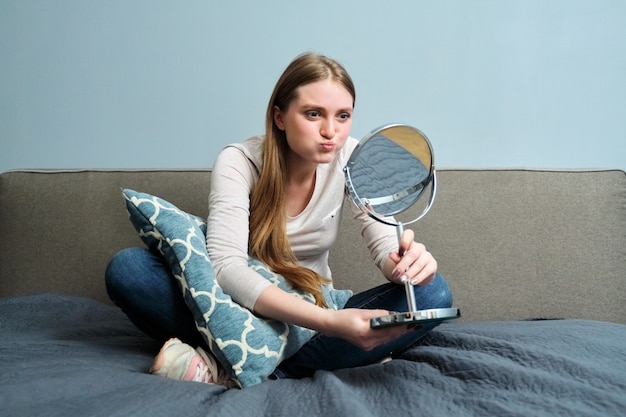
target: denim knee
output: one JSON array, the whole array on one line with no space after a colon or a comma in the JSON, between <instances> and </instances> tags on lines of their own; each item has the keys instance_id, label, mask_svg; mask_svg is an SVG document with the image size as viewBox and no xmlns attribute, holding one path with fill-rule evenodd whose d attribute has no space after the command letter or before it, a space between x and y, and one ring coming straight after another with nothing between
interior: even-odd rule
<instances>
[{"instance_id":1,"label":"denim knee","mask_svg":"<svg viewBox=\"0 0 626 417\"><path fill-rule=\"evenodd\" d=\"M117 303L117 296L119 293L123 293L123 290L119 290L119 287L124 281L119 273L121 264L124 262L119 259L125 257L123 253L128 249L124 249L113 256L107 265L105 272L105 285L107 293L109 297L113 302Z\"/></svg>"},{"instance_id":2,"label":"denim knee","mask_svg":"<svg viewBox=\"0 0 626 417\"><path fill-rule=\"evenodd\" d=\"M193 315L186 305L179 287L164 259L160 255L145 248L134 247L122 250L113 256L108 265L105 272L105 285L110 299L125 312L129 319L142 331L161 343L171 337L178 337L191 344L197 346L204 342L196 328Z\"/></svg>"},{"instance_id":3,"label":"denim knee","mask_svg":"<svg viewBox=\"0 0 626 417\"><path fill-rule=\"evenodd\" d=\"M423 300L428 304L428 308L447 308L451 307L453 303L453 299L451 291L447 282L441 274L437 273L434 279L430 283L423 287L415 287L416 297L418 297L418 292L424 291L426 294L419 294L419 298Z\"/></svg>"},{"instance_id":4,"label":"denim knee","mask_svg":"<svg viewBox=\"0 0 626 417\"><path fill-rule=\"evenodd\" d=\"M147 249L136 247L131 247L119 251L112 257L107 266L105 272L105 285L108 296L113 302L117 304L122 301L125 295L132 294L137 287L141 285L140 280L136 279L141 277L133 269L137 267L137 261L142 258L145 258Z\"/></svg>"}]
</instances>

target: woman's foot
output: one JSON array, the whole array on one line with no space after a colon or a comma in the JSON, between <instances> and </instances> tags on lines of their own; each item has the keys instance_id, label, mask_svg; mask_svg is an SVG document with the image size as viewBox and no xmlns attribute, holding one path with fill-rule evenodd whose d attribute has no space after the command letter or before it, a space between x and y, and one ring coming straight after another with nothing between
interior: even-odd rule
<instances>
[{"instance_id":1,"label":"woman's foot","mask_svg":"<svg viewBox=\"0 0 626 417\"><path fill-rule=\"evenodd\" d=\"M223 368L219 365L214 357L199 347L195 349L176 338L172 338L165 343L156 357L151 367L149 372L153 374L177 380L203 382L202 383L223 385L229 388L233 388L237 386L235 382L229 377Z\"/></svg>"}]
</instances>

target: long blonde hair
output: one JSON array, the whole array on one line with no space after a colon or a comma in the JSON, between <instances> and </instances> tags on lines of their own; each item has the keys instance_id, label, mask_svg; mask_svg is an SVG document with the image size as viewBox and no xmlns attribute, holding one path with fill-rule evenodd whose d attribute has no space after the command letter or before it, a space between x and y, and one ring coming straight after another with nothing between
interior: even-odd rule
<instances>
[{"instance_id":1,"label":"long blonde hair","mask_svg":"<svg viewBox=\"0 0 626 417\"><path fill-rule=\"evenodd\" d=\"M286 205L287 172L286 159L289 149L284 131L278 129L274 122L274 110L276 106L282 111L286 111L291 103L296 97L298 87L314 82L329 79L341 83L353 97L353 105L356 97L354 85L347 71L337 62L322 55L307 53L299 56L290 63L277 82L268 104L266 115L266 135L263 145L262 167L259 179L251 194L249 251L251 255L266 263L272 271L282 275L294 288L311 293L315 297L316 305L327 307L322 291L322 284L329 282L328 278L322 277L313 270L299 266L287 239L286 224L287 215Z\"/></svg>"}]
</instances>

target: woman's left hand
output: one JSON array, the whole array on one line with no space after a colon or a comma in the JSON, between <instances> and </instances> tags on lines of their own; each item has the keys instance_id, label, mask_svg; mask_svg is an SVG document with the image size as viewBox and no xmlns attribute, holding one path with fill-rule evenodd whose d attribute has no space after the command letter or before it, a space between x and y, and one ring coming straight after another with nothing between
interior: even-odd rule
<instances>
[{"instance_id":1,"label":"woman's left hand","mask_svg":"<svg viewBox=\"0 0 626 417\"><path fill-rule=\"evenodd\" d=\"M437 270L437 262L432 255L423 244L414 241L414 234L412 230L406 229L403 233L399 245L399 251L390 253L389 258L395 265L391 271L390 281L400 284L404 284L408 280L414 285L425 285L433 279Z\"/></svg>"}]
</instances>

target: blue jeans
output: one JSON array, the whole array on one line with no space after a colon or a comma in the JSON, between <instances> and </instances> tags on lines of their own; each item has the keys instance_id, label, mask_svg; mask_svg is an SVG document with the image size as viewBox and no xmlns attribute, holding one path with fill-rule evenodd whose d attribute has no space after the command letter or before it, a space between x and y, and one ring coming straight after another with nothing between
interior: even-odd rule
<instances>
[{"instance_id":1,"label":"blue jeans","mask_svg":"<svg viewBox=\"0 0 626 417\"><path fill-rule=\"evenodd\" d=\"M161 343L172 337L176 337L193 346L200 346L207 349L206 343L196 328L193 315L186 305L178 285L162 257L144 248L129 248L121 251L113 257L106 270L105 277L107 292L112 301L120 307L137 327L151 337ZM342 339L317 334L295 354L281 363L274 372L274 378L299 378L312 375L316 370L332 370L371 364L398 353L417 341L435 326L430 324L411 331L388 343L367 352ZM404 286L388 283L355 295L349 299L346 308L367 308L401 312L408 310ZM445 280L438 274L427 286L414 286L416 303L419 309L440 308L450 307L452 303L451 293Z\"/></svg>"}]
</instances>

